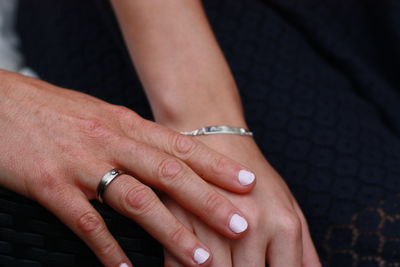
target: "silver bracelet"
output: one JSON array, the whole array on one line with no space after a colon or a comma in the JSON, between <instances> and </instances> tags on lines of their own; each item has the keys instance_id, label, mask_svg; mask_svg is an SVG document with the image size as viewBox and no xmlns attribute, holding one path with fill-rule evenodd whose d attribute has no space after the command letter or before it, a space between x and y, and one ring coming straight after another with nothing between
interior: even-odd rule
<instances>
[{"instance_id":1,"label":"silver bracelet","mask_svg":"<svg viewBox=\"0 0 400 267\"><path fill-rule=\"evenodd\" d=\"M195 136L202 135L223 134L231 134L238 135L253 136L252 132L244 128L239 127L227 126L206 126L208 127L203 127L192 131L186 132L181 132L181 134L186 135L190 135Z\"/></svg>"}]
</instances>

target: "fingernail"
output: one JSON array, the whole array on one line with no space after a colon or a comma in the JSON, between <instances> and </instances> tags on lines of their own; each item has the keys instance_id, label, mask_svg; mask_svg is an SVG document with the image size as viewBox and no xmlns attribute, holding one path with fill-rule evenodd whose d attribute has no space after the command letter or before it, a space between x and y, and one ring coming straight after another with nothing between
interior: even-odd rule
<instances>
[{"instance_id":1,"label":"fingernail","mask_svg":"<svg viewBox=\"0 0 400 267\"><path fill-rule=\"evenodd\" d=\"M240 233L246 230L248 226L246 219L241 216L237 214L234 214L231 218L229 225L229 226L233 232L238 233Z\"/></svg>"},{"instance_id":2,"label":"fingernail","mask_svg":"<svg viewBox=\"0 0 400 267\"><path fill-rule=\"evenodd\" d=\"M126 263L122 263L118 266L121 267L128 267L130 266Z\"/></svg>"},{"instance_id":3,"label":"fingernail","mask_svg":"<svg viewBox=\"0 0 400 267\"><path fill-rule=\"evenodd\" d=\"M255 174L249 171L245 170L240 170L238 175L238 179L240 183L240 184L244 185L248 185L254 182L255 178Z\"/></svg>"},{"instance_id":4,"label":"fingernail","mask_svg":"<svg viewBox=\"0 0 400 267\"><path fill-rule=\"evenodd\" d=\"M199 264L204 264L202 263L206 262L210 255L207 251L202 248L197 248L194 253L194 260Z\"/></svg>"}]
</instances>

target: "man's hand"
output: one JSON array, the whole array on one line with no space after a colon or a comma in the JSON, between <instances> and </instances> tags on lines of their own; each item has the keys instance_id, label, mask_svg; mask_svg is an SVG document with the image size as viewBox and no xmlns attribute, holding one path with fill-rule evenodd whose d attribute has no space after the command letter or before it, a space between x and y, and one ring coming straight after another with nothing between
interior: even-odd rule
<instances>
[{"instance_id":1,"label":"man's hand","mask_svg":"<svg viewBox=\"0 0 400 267\"><path fill-rule=\"evenodd\" d=\"M237 227L246 220L244 214L218 191L202 179L203 178L229 190L246 194L253 188L252 184L244 185L239 182L239 172L247 168L212 150L197 140L182 135L142 118L127 108L110 104L85 94L57 87L39 80L8 72L0 71L0 161L0 184L37 201L56 215L80 237L84 240L106 266L117 266L124 262L131 264L108 230L102 218L88 201L96 196L96 188L102 176L111 169L118 168L127 171L130 175L122 175L110 184L104 196L105 202L121 213L137 222L167 248L186 266L196 266L200 260L206 265L212 261L206 256L212 252L190 231L179 222L161 202L150 186L154 187L164 192L211 227L228 238L239 238L246 229Z\"/></svg>"}]
</instances>

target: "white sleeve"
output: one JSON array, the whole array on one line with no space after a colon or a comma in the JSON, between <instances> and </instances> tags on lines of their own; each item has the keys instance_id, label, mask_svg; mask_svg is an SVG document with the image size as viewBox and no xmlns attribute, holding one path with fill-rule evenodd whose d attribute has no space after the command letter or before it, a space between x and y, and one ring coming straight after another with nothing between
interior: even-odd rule
<instances>
[{"instance_id":1,"label":"white sleeve","mask_svg":"<svg viewBox=\"0 0 400 267\"><path fill-rule=\"evenodd\" d=\"M15 15L17 3L17 0L0 0L0 69L4 69L20 73L26 75L30 76L37 77L34 71L25 65L23 56L18 49L19 41L15 31Z\"/></svg>"}]
</instances>

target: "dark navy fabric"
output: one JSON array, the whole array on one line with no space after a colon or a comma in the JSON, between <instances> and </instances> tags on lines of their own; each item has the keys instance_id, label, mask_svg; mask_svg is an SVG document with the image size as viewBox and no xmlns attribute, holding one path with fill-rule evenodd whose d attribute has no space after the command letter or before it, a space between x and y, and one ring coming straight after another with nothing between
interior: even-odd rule
<instances>
[{"instance_id":1,"label":"dark navy fabric","mask_svg":"<svg viewBox=\"0 0 400 267\"><path fill-rule=\"evenodd\" d=\"M397 266L400 262L400 62L400 2L393 0L372 1L346 0L203 0L204 4L214 30L232 69L240 89L248 122L266 157L285 179L299 202L309 222L312 235L322 260L328 266ZM127 106L147 118L152 118L149 106L129 58L110 6L105 1L51 0L33 1L19 0L18 29L22 39L21 47L27 58L28 64L35 69L42 78L57 85L80 90L110 102ZM83 266L99 264L91 252L57 220L36 204L3 189L0 193L0 245L0 262L26 262L32 266L52 266L56 262L62 262L63 266ZM139 227L106 207L94 204L107 219L111 230L137 266L162 266L162 248ZM19 212L25 208L31 213Z\"/></svg>"}]
</instances>

